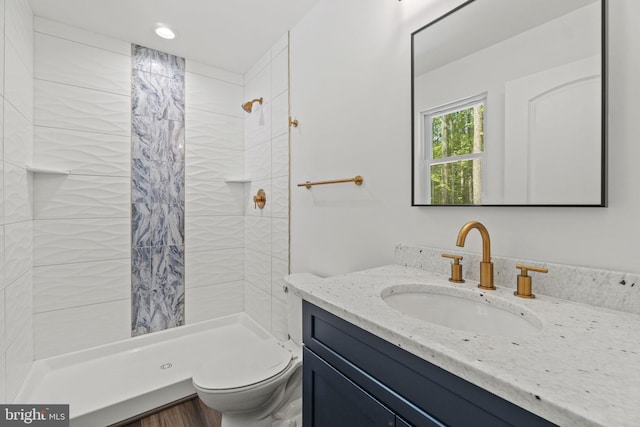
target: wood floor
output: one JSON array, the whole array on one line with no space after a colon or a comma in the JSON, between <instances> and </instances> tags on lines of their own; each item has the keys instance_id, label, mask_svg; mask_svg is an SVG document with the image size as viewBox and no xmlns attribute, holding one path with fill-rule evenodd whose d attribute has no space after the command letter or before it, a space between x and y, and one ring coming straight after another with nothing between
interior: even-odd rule
<instances>
[{"instance_id":1,"label":"wood floor","mask_svg":"<svg viewBox=\"0 0 640 427\"><path fill-rule=\"evenodd\" d=\"M218 412L204 405L197 397L195 397L146 416L143 418L129 423L116 425L119 427L220 427L221 423L221 414Z\"/></svg>"}]
</instances>

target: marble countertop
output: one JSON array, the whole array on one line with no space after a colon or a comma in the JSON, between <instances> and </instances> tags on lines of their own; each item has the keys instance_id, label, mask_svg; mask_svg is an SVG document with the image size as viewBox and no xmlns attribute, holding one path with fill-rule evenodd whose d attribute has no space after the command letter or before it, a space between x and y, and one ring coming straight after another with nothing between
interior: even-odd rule
<instances>
[{"instance_id":1,"label":"marble countertop","mask_svg":"<svg viewBox=\"0 0 640 427\"><path fill-rule=\"evenodd\" d=\"M397 265L392 265L323 279L309 274L294 274L286 279L294 294L436 365L561 426L585 427L590 426L640 426L640 316L540 295L532 301L513 297L513 289L502 287L490 292L479 289L474 281L453 285L444 276L426 271ZM452 329L412 318L388 306L380 296L384 289L396 285L414 285L425 284L463 288L511 306L524 307L541 319L543 326L539 333L523 337L507 337Z\"/></svg>"}]
</instances>

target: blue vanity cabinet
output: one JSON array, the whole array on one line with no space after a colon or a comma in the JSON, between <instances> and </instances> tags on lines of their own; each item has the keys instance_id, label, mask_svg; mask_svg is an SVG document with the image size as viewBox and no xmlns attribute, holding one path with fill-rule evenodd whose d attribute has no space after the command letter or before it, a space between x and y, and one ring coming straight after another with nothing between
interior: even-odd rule
<instances>
[{"instance_id":1,"label":"blue vanity cabinet","mask_svg":"<svg viewBox=\"0 0 640 427\"><path fill-rule=\"evenodd\" d=\"M305 427L329 427L416 426L420 427L443 426L459 427L478 426L499 427L503 426L534 427L547 427L553 424L374 335L308 302L303 300L303 423Z\"/></svg>"},{"instance_id":2,"label":"blue vanity cabinet","mask_svg":"<svg viewBox=\"0 0 640 427\"><path fill-rule=\"evenodd\" d=\"M303 349L303 375L307 380L304 384L305 396L312 397L304 401L309 404L310 410L305 412L304 426L359 427L406 427L410 425L397 417L395 413L386 407L308 349Z\"/></svg>"}]
</instances>

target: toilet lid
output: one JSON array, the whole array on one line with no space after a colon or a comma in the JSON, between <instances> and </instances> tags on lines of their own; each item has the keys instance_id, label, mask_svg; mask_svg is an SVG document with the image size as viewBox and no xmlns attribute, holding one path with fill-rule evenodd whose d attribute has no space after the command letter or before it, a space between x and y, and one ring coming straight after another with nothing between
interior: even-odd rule
<instances>
[{"instance_id":1,"label":"toilet lid","mask_svg":"<svg viewBox=\"0 0 640 427\"><path fill-rule=\"evenodd\" d=\"M291 353L281 346L274 340L252 340L240 344L217 348L214 353L207 360L193 375L193 382L202 388L214 390L239 388L264 381L280 373L288 367L292 357Z\"/></svg>"}]
</instances>

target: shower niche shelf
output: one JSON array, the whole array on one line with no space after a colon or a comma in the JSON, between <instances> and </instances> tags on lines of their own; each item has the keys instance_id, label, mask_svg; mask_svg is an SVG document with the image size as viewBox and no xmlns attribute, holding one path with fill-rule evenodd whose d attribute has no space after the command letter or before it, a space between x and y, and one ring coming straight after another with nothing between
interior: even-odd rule
<instances>
[{"instance_id":1,"label":"shower niche shelf","mask_svg":"<svg viewBox=\"0 0 640 427\"><path fill-rule=\"evenodd\" d=\"M27 171L34 173L44 174L65 175L69 175L71 171L62 169L41 166L25 165Z\"/></svg>"},{"instance_id":2,"label":"shower niche shelf","mask_svg":"<svg viewBox=\"0 0 640 427\"><path fill-rule=\"evenodd\" d=\"M225 182L228 183L248 183L252 181L250 177L227 177L229 178L225 178Z\"/></svg>"}]
</instances>

